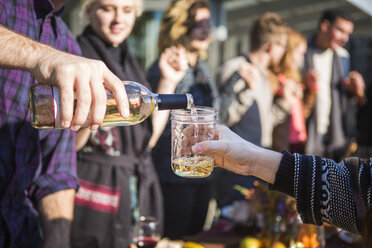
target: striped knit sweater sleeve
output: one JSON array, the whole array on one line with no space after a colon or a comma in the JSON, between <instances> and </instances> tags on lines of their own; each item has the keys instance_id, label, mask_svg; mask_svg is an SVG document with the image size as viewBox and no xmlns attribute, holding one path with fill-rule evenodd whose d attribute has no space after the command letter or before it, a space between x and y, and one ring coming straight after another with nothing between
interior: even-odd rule
<instances>
[{"instance_id":1,"label":"striped knit sweater sleeve","mask_svg":"<svg viewBox=\"0 0 372 248\"><path fill-rule=\"evenodd\" d=\"M335 161L314 156L308 156L284 152L282 160L273 185L271 185L271 189L285 193L295 198L297 203L297 209L304 223L320 225L324 222L328 223L354 233L361 233L364 218L371 203L371 183L372 157L367 164L357 158L349 158L337 163Z\"/></svg>"}]
</instances>

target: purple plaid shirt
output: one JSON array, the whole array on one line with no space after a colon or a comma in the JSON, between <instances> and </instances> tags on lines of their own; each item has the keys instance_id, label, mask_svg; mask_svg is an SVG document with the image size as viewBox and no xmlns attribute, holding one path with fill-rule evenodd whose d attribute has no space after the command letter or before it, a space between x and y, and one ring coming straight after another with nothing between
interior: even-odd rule
<instances>
[{"instance_id":1,"label":"purple plaid shirt","mask_svg":"<svg viewBox=\"0 0 372 248\"><path fill-rule=\"evenodd\" d=\"M29 73L17 70L0 69L0 216L0 247L41 247L41 239L36 208L40 199L49 194L63 189L77 188L78 184L76 172L75 135L69 130L47 130L39 131L31 127L30 123L29 100L29 87L37 82ZM54 6L47 0L0 0L0 24L34 39L51 45L56 48L71 53L80 54L80 49L72 35L57 13L53 13Z\"/></svg>"}]
</instances>

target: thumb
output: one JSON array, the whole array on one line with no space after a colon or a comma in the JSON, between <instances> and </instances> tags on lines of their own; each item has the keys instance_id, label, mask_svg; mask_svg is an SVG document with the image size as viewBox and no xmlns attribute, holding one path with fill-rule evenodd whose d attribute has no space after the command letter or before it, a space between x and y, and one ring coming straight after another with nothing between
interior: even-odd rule
<instances>
[{"instance_id":1,"label":"thumb","mask_svg":"<svg viewBox=\"0 0 372 248\"><path fill-rule=\"evenodd\" d=\"M212 140L208 141L204 141L194 145L192 148L193 152L196 153L201 153L201 154L205 153L216 152L225 154L228 152L229 148L229 147L228 143L220 140Z\"/></svg>"}]
</instances>

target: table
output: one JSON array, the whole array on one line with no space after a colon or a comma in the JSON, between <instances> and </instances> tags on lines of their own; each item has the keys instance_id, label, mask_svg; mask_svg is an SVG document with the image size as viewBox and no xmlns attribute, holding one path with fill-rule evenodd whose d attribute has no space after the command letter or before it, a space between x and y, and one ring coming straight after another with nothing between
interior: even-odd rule
<instances>
[{"instance_id":1,"label":"table","mask_svg":"<svg viewBox=\"0 0 372 248\"><path fill-rule=\"evenodd\" d=\"M243 234L242 231L237 231L235 224L233 222L225 220L219 220L210 230L201 232L195 235L190 236L186 236L182 239L185 241L190 241L195 242L200 244L206 248L238 248L241 240L250 234L250 233ZM357 248L361 247L361 242L353 244L349 244L340 239L338 233L334 232L327 235L326 244L326 248Z\"/></svg>"}]
</instances>

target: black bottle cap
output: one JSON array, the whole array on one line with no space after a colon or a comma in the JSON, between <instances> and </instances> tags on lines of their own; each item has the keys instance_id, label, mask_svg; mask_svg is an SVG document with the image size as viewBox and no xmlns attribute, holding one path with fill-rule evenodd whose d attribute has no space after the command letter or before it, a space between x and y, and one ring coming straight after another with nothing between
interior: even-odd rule
<instances>
[{"instance_id":1,"label":"black bottle cap","mask_svg":"<svg viewBox=\"0 0 372 248\"><path fill-rule=\"evenodd\" d=\"M188 108L189 102L188 98L186 94L159 94L158 97L158 110L177 109L186 109Z\"/></svg>"}]
</instances>

